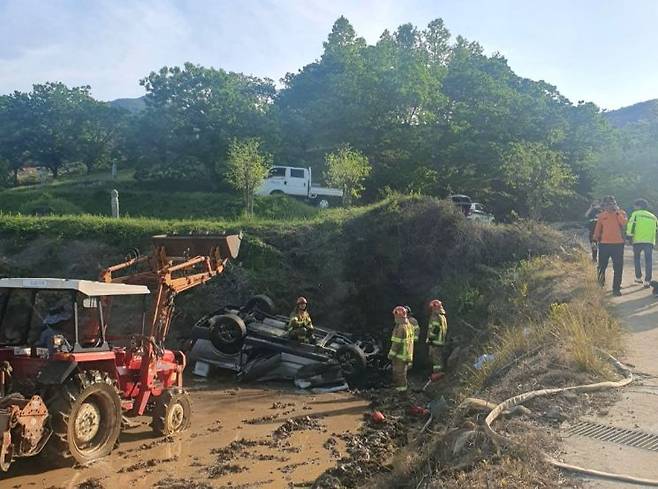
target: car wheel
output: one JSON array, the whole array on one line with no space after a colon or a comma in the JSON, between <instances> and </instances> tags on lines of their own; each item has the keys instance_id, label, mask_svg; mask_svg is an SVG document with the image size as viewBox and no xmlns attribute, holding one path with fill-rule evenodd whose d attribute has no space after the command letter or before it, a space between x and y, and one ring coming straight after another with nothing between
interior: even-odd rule
<instances>
[{"instance_id":1,"label":"car wheel","mask_svg":"<svg viewBox=\"0 0 658 489\"><path fill-rule=\"evenodd\" d=\"M335 357L341 368L343 375L349 380L357 377L364 372L367 366L367 360L363 351L355 345L343 345L337 349Z\"/></svg>"},{"instance_id":2,"label":"car wheel","mask_svg":"<svg viewBox=\"0 0 658 489\"><path fill-rule=\"evenodd\" d=\"M274 314L275 309L274 304L272 300L269 296L261 294L251 297L244 306L243 310L247 312L259 312L266 315L270 315Z\"/></svg>"},{"instance_id":3,"label":"car wheel","mask_svg":"<svg viewBox=\"0 0 658 489\"><path fill-rule=\"evenodd\" d=\"M330 203L328 199L319 199L318 202L317 206L322 209L326 209L330 207Z\"/></svg>"},{"instance_id":4,"label":"car wheel","mask_svg":"<svg viewBox=\"0 0 658 489\"><path fill-rule=\"evenodd\" d=\"M234 354L239 352L243 346L246 333L246 327L242 319L238 316L234 314L227 314L214 316L209 319L209 338L214 347L221 352L227 354Z\"/></svg>"}]
</instances>

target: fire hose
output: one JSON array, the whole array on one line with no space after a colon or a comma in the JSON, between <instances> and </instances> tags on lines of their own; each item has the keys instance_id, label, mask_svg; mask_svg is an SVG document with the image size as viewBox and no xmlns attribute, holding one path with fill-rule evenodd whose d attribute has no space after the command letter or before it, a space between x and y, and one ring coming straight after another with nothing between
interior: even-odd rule
<instances>
[{"instance_id":1,"label":"fire hose","mask_svg":"<svg viewBox=\"0 0 658 489\"><path fill-rule=\"evenodd\" d=\"M590 384L560 388L544 389L527 392L508 399L496 405L486 417L483 427L485 432L493 440L502 444L512 444L511 440L495 432L491 426L494 421L505 412L532 399L549 396L566 392L584 393L623 387L633 382L633 375L629 368L624 365L611 355L605 353L616 367L624 373L624 378L618 381L606 381ZM601 471L564 463L544 454L544 461L563 470L635 484L641 484L658 487L658 480L640 478L624 474L620 474Z\"/></svg>"}]
</instances>

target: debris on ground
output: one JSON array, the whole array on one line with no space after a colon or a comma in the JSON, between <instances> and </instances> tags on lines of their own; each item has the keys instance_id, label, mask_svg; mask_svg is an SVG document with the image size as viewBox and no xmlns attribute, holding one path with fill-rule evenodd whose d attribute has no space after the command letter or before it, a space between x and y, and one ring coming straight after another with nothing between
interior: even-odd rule
<instances>
[{"instance_id":1,"label":"debris on ground","mask_svg":"<svg viewBox=\"0 0 658 489\"><path fill-rule=\"evenodd\" d=\"M287 438L292 435L293 432L298 431L314 430L317 431L326 431L324 425L320 423L317 417L308 415L298 418L293 418L289 419L275 430L272 435L275 439Z\"/></svg>"},{"instance_id":2,"label":"debris on ground","mask_svg":"<svg viewBox=\"0 0 658 489\"><path fill-rule=\"evenodd\" d=\"M480 356L479 356L474 363L473 366L476 370L480 370L487 362L492 361L495 359L494 355L490 354L484 354Z\"/></svg>"},{"instance_id":3,"label":"debris on ground","mask_svg":"<svg viewBox=\"0 0 658 489\"><path fill-rule=\"evenodd\" d=\"M90 478L77 485L76 489L104 489L104 485L101 483L99 479L95 478Z\"/></svg>"},{"instance_id":4,"label":"debris on ground","mask_svg":"<svg viewBox=\"0 0 658 489\"><path fill-rule=\"evenodd\" d=\"M212 485L202 482L197 481L190 479L184 479L167 477L156 483L155 488L158 489L213 489Z\"/></svg>"},{"instance_id":5,"label":"debris on ground","mask_svg":"<svg viewBox=\"0 0 658 489\"><path fill-rule=\"evenodd\" d=\"M255 424L267 424L279 418L281 416L278 414L274 414L272 415L267 415L256 418L244 419L242 421L243 423L248 424L254 425Z\"/></svg>"},{"instance_id":6,"label":"debris on ground","mask_svg":"<svg viewBox=\"0 0 658 489\"><path fill-rule=\"evenodd\" d=\"M160 464L177 461L178 457L174 455L173 457L162 459L152 459L141 461L132 465L126 467L122 467L117 473L133 472L139 470L146 469L147 472L151 470L154 467Z\"/></svg>"},{"instance_id":7,"label":"debris on ground","mask_svg":"<svg viewBox=\"0 0 658 489\"><path fill-rule=\"evenodd\" d=\"M289 402L291 403L285 403L277 401L275 401L270 408L270 409L274 410L276 409L280 409L295 408L295 403Z\"/></svg>"},{"instance_id":8,"label":"debris on ground","mask_svg":"<svg viewBox=\"0 0 658 489\"><path fill-rule=\"evenodd\" d=\"M215 478L223 476L232 473L239 473L249 469L245 466L241 466L236 464L228 463L218 463L218 464L208 467L207 472L209 478Z\"/></svg>"},{"instance_id":9,"label":"debris on ground","mask_svg":"<svg viewBox=\"0 0 658 489\"><path fill-rule=\"evenodd\" d=\"M329 451L332 457L336 459L340 459L341 455L337 447L337 441L335 437L331 435L323 444L323 448L324 448Z\"/></svg>"}]
</instances>

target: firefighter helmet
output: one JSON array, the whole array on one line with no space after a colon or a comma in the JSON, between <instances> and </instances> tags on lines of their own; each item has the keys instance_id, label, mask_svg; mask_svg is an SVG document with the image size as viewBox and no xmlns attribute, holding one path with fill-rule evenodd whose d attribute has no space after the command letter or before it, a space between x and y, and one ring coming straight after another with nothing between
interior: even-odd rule
<instances>
[{"instance_id":1,"label":"firefighter helmet","mask_svg":"<svg viewBox=\"0 0 658 489\"><path fill-rule=\"evenodd\" d=\"M393 310L393 315L397 317L407 318L407 311L405 307L403 306L396 306Z\"/></svg>"}]
</instances>

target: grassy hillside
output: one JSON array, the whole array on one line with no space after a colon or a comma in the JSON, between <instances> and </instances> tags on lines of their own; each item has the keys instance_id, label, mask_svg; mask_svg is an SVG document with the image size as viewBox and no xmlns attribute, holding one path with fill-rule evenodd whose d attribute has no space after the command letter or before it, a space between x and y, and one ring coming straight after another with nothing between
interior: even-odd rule
<instances>
[{"instance_id":1,"label":"grassy hillside","mask_svg":"<svg viewBox=\"0 0 658 489\"><path fill-rule=\"evenodd\" d=\"M103 216L110 216L110 193L112 189L118 189L121 215L129 217L147 217L169 219L188 219L192 218L223 219L239 218L244 205L237 194L210 192L180 191L175 188L149 189L146 184L134 180L131 171L123 171L117 180L111 179L108 172L59 179L44 185L23 186L0 191L0 213L19 213L27 215L42 215L89 214ZM262 218L273 219L308 218L316 216L320 211L316 208L284 196L257 198L255 208L256 215Z\"/></svg>"}]
</instances>

